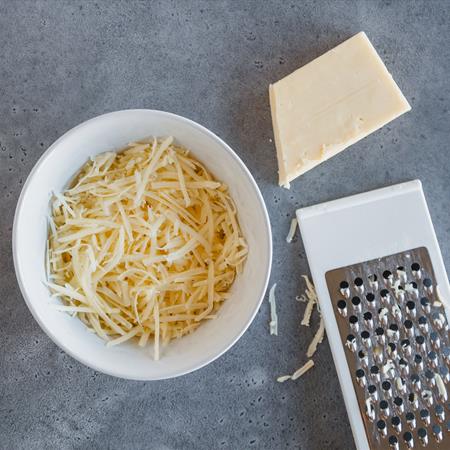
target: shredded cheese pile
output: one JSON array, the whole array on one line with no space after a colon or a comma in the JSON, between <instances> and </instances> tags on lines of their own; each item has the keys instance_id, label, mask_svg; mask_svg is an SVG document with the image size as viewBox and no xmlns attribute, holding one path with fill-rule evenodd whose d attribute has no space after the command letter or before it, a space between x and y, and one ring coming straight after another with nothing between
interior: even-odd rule
<instances>
[{"instance_id":1,"label":"shredded cheese pile","mask_svg":"<svg viewBox=\"0 0 450 450\"><path fill-rule=\"evenodd\" d=\"M64 300L57 308L77 316L93 331L106 341L108 346L120 344L134 337L142 348L152 339L154 343L154 358L159 360L160 346L195 330L204 319L213 319L221 303L229 297L229 290L247 257L247 245L239 226L234 204L225 185L213 179L212 175L184 148L174 145L172 137L162 141L155 139L130 144L124 151L100 154L85 164L69 189L62 193L55 193L52 200L47 247L47 267L48 285L54 295Z\"/></svg>"}]
</instances>

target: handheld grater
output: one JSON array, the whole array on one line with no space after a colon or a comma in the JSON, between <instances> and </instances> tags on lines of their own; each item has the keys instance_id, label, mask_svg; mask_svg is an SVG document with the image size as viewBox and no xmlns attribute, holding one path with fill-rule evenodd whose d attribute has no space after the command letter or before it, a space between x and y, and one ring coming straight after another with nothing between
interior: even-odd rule
<instances>
[{"instance_id":1,"label":"handheld grater","mask_svg":"<svg viewBox=\"0 0 450 450\"><path fill-rule=\"evenodd\" d=\"M450 342L448 334L450 287L420 181L417 180L297 210L297 217L327 333L357 449L409 449L413 448L450 449Z\"/></svg>"}]
</instances>

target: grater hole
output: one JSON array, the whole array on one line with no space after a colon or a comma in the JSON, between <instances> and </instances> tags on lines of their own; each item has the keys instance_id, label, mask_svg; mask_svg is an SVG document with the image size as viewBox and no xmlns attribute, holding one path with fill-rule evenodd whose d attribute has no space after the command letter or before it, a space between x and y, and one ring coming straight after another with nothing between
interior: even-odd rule
<instances>
[{"instance_id":1,"label":"grater hole","mask_svg":"<svg viewBox=\"0 0 450 450\"><path fill-rule=\"evenodd\" d=\"M435 423L432 427L432 430L433 434L438 442L440 442L442 439L442 429L440 425L436 424Z\"/></svg>"},{"instance_id":2,"label":"grater hole","mask_svg":"<svg viewBox=\"0 0 450 450\"><path fill-rule=\"evenodd\" d=\"M426 423L428 423L429 422L430 414L428 410L428 409L423 408L422 410L421 408L419 415L420 413L420 418Z\"/></svg>"},{"instance_id":3,"label":"grater hole","mask_svg":"<svg viewBox=\"0 0 450 450\"><path fill-rule=\"evenodd\" d=\"M425 372L425 376L427 380L428 384L433 386L435 382L435 375L433 371L429 369L428 368Z\"/></svg>"},{"instance_id":4,"label":"grater hole","mask_svg":"<svg viewBox=\"0 0 450 450\"><path fill-rule=\"evenodd\" d=\"M421 355L420 354L416 354L414 358L414 362L418 370L422 370L423 368L423 359ZM415 381L418 383L420 382L420 379L419 379Z\"/></svg>"},{"instance_id":5,"label":"grater hole","mask_svg":"<svg viewBox=\"0 0 450 450\"><path fill-rule=\"evenodd\" d=\"M341 299L337 303L337 307L340 314L345 317L347 314L347 305L346 301Z\"/></svg>"},{"instance_id":6,"label":"grater hole","mask_svg":"<svg viewBox=\"0 0 450 450\"><path fill-rule=\"evenodd\" d=\"M398 332L399 329L397 324L391 324L389 327L390 330L396 332Z\"/></svg>"},{"instance_id":7,"label":"grater hole","mask_svg":"<svg viewBox=\"0 0 450 450\"><path fill-rule=\"evenodd\" d=\"M382 289L380 292L381 297L385 298L388 297L389 293L390 292L386 289Z\"/></svg>"},{"instance_id":8,"label":"grater hole","mask_svg":"<svg viewBox=\"0 0 450 450\"><path fill-rule=\"evenodd\" d=\"M425 345L425 340L424 336L420 335L417 335L415 338L416 345L417 345L419 349L424 349Z\"/></svg>"},{"instance_id":9,"label":"grater hole","mask_svg":"<svg viewBox=\"0 0 450 450\"><path fill-rule=\"evenodd\" d=\"M412 442L413 438L413 436L411 432L407 431L408 432L405 432L403 436L404 440L407 444L410 444Z\"/></svg>"},{"instance_id":10,"label":"grater hole","mask_svg":"<svg viewBox=\"0 0 450 450\"><path fill-rule=\"evenodd\" d=\"M358 317L354 315L353 315L349 317L349 320L350 326L354 331L358 331L359 327L358 321Z\"/></svg>"},{"instance_id":11,"label":"grater hole","mask_svg":"<svg viewBox=\"0 0 450 450\"><path fill-rule=\"evenodd\" d=\"M408 301L406 304L407 309L411 312L411 311L415 309L416 306L414 301Z\"/></svg>"},{"instance_id":12,"label":"grater hole","mask_svg":"<svg viewBox=\"0 0 450 450\"><path fill-rule=\"evenodd\" d=\"M395 357L397 349L395 343L390 342L389 344L388 342L388 353L389 353L391 357Z\"/></svg>"},{"instance_id":13,"label":"grater hole","mask_svg":"<svg viewBox=\"0 0 450 450\"><path fill-rule=\"evenodd\" d=\"M404 326L406 330L411 330L413 327L413 322L411 320L407 319L404 322Z\"/></svg>"},{"instance_id":14,"label":"grater hole","mask_svg":"<svg viewBox=\"0 0 450 450\"><path fill-rule=\"evenodd\" d=\"M402 372L402 374L407 375L409 372L409 368L408 363L404 358L400 358L399 363L400 368Z\"/></svg>"},{"instance_id":15,"label":"grater hole","mask_svg":"<svg viewBox=\"0 0 450 450\"><path fill-rule=\"evenodd\" d=\"M389 406L387 401L383 400L380 403L380 409L382 410L386 410L388 407Z\"/></svg>"},{"instance_id":16,"label":"grater hole","mask_svg":"<svg viewBox=\"0 0 450 450\"><path fill-rule=\"evenodd\" d=\"M349 285L347 281L343 280L342 282L341 280L339 287L340 285L340 289L345 290L343 289L348 289L349 287Z\"/></svg>"},{"instance_id":17,"label":"grater hole","mask_svg":"<svg viewBox=\"0 0 450 450\"><path fill-rule=\"evenodd\" d=\"M413 385L416 389L420 389L421 384L420 377L416 374L412 374L410 379Z\"/></svg>"},{"instance_id":18,"label":"grater hole","mask_svg":"<svg viewBox=\"0 0 450 450\"><path fill-rule=\"evenodd\" d=\"M391 435L388 440L391 447L394 448L398 448L398 438L396 436L392 435Z\"/></svg>"},{"instance_id":19,"label":"grater hole","mask_svg":"<svg viewBox=\"0 0 450 450\"><path fill-rule=\"evenodd\" d=\"M422 445L422 446L426 446L428 443L428 439L427 432L425 428L419 428L417 432L419 439Z\"/></svg>"},{"instance_id":20,"label":"grater hole","mask_svg":"<svg viewBox=\"0 0 450 450\"><path fill-rule=\"evenodd\" d=\"M412 392L408 395L408 400L410 404L411 404L414 409L416 409L418 404L418 398L416 394Z\"/></svg>"},{"instance_id":21,"label":"grater hole","mask_svg":"<svg viewBox=\"0 0 450 450\"><path fill-rule=\"evenodd\" d=\"M398 433L401 431L401 421L400 417L396 416L393 416L391 420L391 424L395 431Z\"/></svg>"},{"instance_id":22,"label":"grater hole","mask_svg":"<svg viewBox=\"0 0 450 450\"><path fill-rule=\"evenodd\" d=\"M387 332L387 336L395 341L399 339L399 328L397 324L393 323L394 324L390 324L388 329Z\"/></svg>"},{"instance_id":23,"label":"grater hole","mask_svg":"<svg viewBox=\"0 0 450 450\"><path fill-rule=\"evenodd\" d=\"M416 272L420 270L420 264L415 262L416 263L411 264L411 270L414 272Z\"/></svg>"},{"instance_id":24,"label":"grater hole","mask_svg":"<svg viewBox=\"0 0 450 450\"><path fill-rule=\"evenodd\" d=\"M435 406L435 415L441 420L443 420L445 414L443 406L440 404L439 404Z\"/></svg>"},{"instance_id":25,"label":"grater hole","mask_svg":"<svg viewBox=\"0 0 450 450\"><path fill-rule=\"evenodd\" d=\"M354 283L356 287L361 287L363 285L363 281L362 278L358 277L356 279L355 277Z\"/></svg>"},{"instance_id":26,"label":"grater hole","mask_svg":"<svg viewBox=\"0 0 450 450\"><path fill-rule=\"evenodd\" d=\"M432 286L432 283L431 279L427 278L426 277L423 281L424 286L428 288Z\"/></svg>"},{"instance_id":27,"label":"grater hole","mask_svg":"<svg viewBox=\"0 0 450 450\"><path fill-rule=\"evenodd\" d=\"M383 278L386 280L391 279L393 275L391 274L393 273L388 270L385 270L383 273Z\"/></svg>"},{"instance_id":28,"label":"grater hole","mask_svg":"<svg viewBox=\"0 0 450 450\"><path fill-rule=\"evenodd\" d=\"M386 423L384 420L381 419L377 421L377 428L381 435L385 436L387 432L387 428Z\"/></svg>"},{"instance_id":29,"label":"grater hole","mask_svg":"<svg viewBox=\"0 0 450 450\"><path fill-rule=\"evenodd\" d=\"M347 305L345 301L346 300L339 300L337 304L338 308L341 309L345 309Z\"/></svg>"}]
</instances>

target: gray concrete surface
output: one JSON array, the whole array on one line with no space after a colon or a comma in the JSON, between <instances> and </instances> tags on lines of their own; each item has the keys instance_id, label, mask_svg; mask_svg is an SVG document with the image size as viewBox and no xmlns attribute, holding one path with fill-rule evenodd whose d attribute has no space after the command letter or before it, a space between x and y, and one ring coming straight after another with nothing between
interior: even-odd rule
<instances>
[{"instance_id":1,"label":"gray concrete surface","mask_svg":"<svg viewBox=\"0 0 450 450\"><path fill-rule=\"evenodd\" d=\"M303 306L293 299L304 289L300 275L309 271L301 241L287 245L284 240L295 208L419 177L423 184L446 264L450 268L450 184L449 121L450 25L448 1L217 1L127 1L28 1L0 0L0 411L0 449L302 449L314 450L355 448L327 341L319 349L314 370L295 383L277 384L275 377L290 372L305 362L305 349L315 330L299 326ZM271 282L278 282L280 336L268 336L269 307L266 300L250 329L224 357L198 372L170 381L145 383L117 380L86 368L60 351L38 327L24 304L15 280L11 252L11 231L14 209L24 180L43 151L62 133L79 123L98 114L125 108L155 108L175 112L200 122L225 139L245 161L259 183L268 206L274 233L274 261ZM276 164L267 94L268 85L359 31L365 30L412 105L414 110L294 182L289 192L276 186Z\"/></svg>"}]
</instances>

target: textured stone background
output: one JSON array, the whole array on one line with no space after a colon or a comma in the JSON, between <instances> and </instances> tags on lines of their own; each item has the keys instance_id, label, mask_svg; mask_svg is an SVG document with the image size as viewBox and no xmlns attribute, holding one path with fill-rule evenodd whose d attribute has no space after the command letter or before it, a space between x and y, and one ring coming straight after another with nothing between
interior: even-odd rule
<instances>
[{"instance_id":1,"label":"textured stone background","mask_svg":"<svg viewBox=\"0 0 450 450\"><path fill-rule=\"evenodd\" d=\"M299 275L309 270L300 240L288 246L284 240L295 208L419 177L423 184L446 264L450 269L450 187L449 162L450 26L448 1L216 1L97 2L0 0L0 449L252 449L353 449L354 445L327 341L317 353L315 370L295 383L276 384L275 377L293 370L305 362L305 349L315 330L299 326L303 306L293 299L304 289ZM244 160L260 185L270 213L274 235L274 261L271 282L278 282L280 336L268 336L269 309L266 301L247 333L225 356L200 371L175 380L146 383L124 381L105 376L83 366L60 351L37 326L24 304L15 281L11 252L11 231L14 209L24 180L41 154L58 136L82 121L102 113L125 108L155 108L174 112L198 121L226 140ZM278 188L267 91L268 85L359 31L365 30L412 105L414 110L294 182L290 191Z\"/></svg>"}]
</instances>

